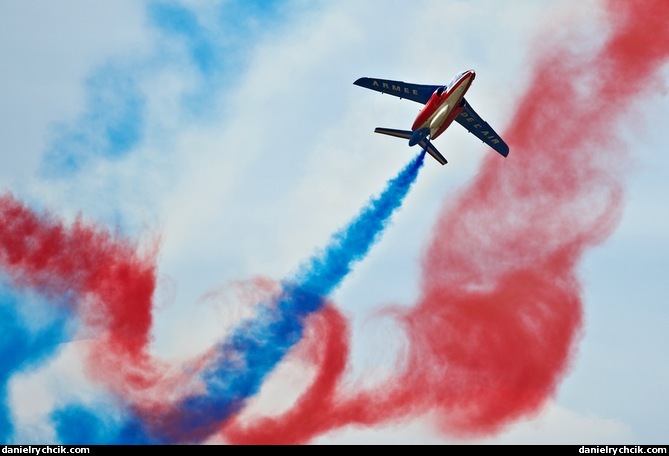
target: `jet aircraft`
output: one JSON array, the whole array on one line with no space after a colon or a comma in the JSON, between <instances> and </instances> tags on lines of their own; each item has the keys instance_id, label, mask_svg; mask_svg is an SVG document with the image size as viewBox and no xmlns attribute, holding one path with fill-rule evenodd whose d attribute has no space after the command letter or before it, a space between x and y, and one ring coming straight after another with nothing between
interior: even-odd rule
<instances>
[{"instance_id":1,"label":"jet aircraft","mask_svg":"<svg viewBox=\"0 0 669 456\"><path fill-rule=\"evenodd\" d=\"M464 97L475 77L475 70L467 70L455 76L451 82L445 86L412 84L404 82L364 77L357 80L353 83L362 87L414 101L425 105L416 118L410 131L377 127L374 132L409 140L409 146L419 145L437 160L442 166L448 162L431 142L444 132L454 120L460 124L504 157L509 154L509 147L501 138L472 108Z\"/></svg>"}]
</instances>

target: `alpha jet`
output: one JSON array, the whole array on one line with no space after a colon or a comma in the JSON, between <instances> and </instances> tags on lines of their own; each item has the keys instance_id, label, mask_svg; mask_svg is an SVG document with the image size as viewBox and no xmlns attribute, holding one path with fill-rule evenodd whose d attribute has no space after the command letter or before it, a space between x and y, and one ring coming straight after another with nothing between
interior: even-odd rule
<instances>
[{"instance_id":1,"label":"alpha jet","mask_svg":"<svg viewBox=\"0 0 669 456\"><path fill-rule=\"evenodd\" d=\"M416 118L410 130L402 130L383 128L376 128L374 132L409 140L409 146L419 145L437 160L442 166L448 162L431 142L440 135L449 127L454 120L463 126L470 132L504 157L509 154L509 147L501 138L472 108L464 97L475 77L475 71L467 70L455 76L449 84L444 86L414 84L396 81L363 77L357 80L353 84L383 93L387 93L401 98L405 98L425 105Z\"/></svg>"}]
</instances>

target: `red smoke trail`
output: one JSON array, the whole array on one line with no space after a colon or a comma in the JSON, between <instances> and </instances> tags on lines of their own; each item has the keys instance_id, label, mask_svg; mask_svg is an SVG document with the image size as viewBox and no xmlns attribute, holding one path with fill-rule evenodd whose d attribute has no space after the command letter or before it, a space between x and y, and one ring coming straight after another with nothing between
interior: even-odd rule
<instances>
[{"instance_id":1,"label":"red smoke trail","mask_svg":"<svg viewBox=\"0 0 669 456\"><path fill-rule=\"evenodd\" d=\"M236 416L227 423L223 434L228 442L234 444L285 444L302 443L307 440L304 435L312 436L320 433L324 430L322 420L318 419L321 413L331 410L333 405L330 401L334 390L345 368L348 355L348 329L344 318L333 306L325 306L321 311L310 316L306 323L305 335L297 348L307 348L307 353L305 357L318 368L316 377L308 389L299 399L295 407L278 417L268 417L256 419L248 429Z\"/></svg>"},{"instance_id":2,"label":"red smoke trail","mask_svg":"<svg viewBox=\"0 0 669 456\"><path fill-rule=\"evenodd\" d=\"M78 302L83 308L83 316L89 325L99 328L102 322L123 350L134 353L147 344L151 320L151 297L155 287L154 257L141 258L137 255L135 246L112 237L109 233L91 227L78 220L69 228L47 214L41 217L9 195L1 195L0 200L0 267L20 286L33 288L50 296L74 294L76 298L87 298L89 302Z\"/></svg>"},{"instance_id":3,"label":"red smoke trail","mask_svg":"<svg viewBox=\"0 0 669 456\"><path fill-rule=\"evenodd\" d=\"M85 223L79 219L69 226L49 214L39 215L8 194L0 196L0 269L17 287L30 288L51 298L69 297L68 304L81 321L81 329L88 340L84 347L85 351L87 374L133 407L138 416L151 426L156 415L161 416L170 410L171 403L198 386L191 381L208 355L194 359L184 366L173 366L152 356L149 351L150 333L152 322L152 298L156 285L155 259L157 247L143 255L138 254L136 245L105 230ZM258 293L263 290L263 282L255 281L254 286Z\"/></svg>"},{"instance_id":4,"label":"red smoke trail","mask_svg":"<svg viewBox=\"0 0 669 456\"><path fill-rule=\"evenodd\" d=\"M590 59L570 52L567 47L540 48L532 80L505 135L512 152L506 161L490 155L474 182L453 201L446 203L432 233L436 233L423 260L422 296L415 307L401 316L410 342L407 366L400 375L374 391L345 392L340 380L343 369L339 355L324 351L318 363L320 373L316 382L289 413L243 426L233 421L222 432L233 443L301 443L329 430L352 423L366 425L436 411L442 431L458 435L490 435L516 418L537 411L553 393L566 371L581 328L581 293L576 267L585 250L604 241L618 223L622 208L622 178L617 167L627 156L616 134L620 121L632 111L631 103L648 94L647 88L669 56L669 2L658 0L631 2L609 1L610 36L597 55ZM343 352L347 345L340 339L346 331L332 314L327 335Z\"/></svg>"},{"instance_id":5,"label":"red smoke trail","mask_svg":"<svg viewBox=\"0 0 669 456\"><path fill-rule=\"evenodd\" d=\"M79 220L69 227L49 215L39 215L19 202L12 195L2 195L0 199L0 267L17 287L31 288L50 297L69 296L73 308L82 320L87 335L96 337L90 355L96 378L112 373L129 388L145 388L151 377L158 378L159 365L150 362L145 352L150 337L152 296L155 288L155 252L149 252L144 258L137 254L136 246L124 239L116 238L106 231L90 226ZM115 364L109 360L124 361ZM143 371L141 375L136 374L139 369Z\"/></svg>"}]
</instances>

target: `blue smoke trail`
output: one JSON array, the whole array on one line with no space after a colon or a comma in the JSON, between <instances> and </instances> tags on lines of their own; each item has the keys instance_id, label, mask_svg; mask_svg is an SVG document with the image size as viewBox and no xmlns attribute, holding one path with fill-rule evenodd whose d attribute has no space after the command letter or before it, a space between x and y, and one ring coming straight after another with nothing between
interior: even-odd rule
<instances>
[{"instance_id":1,"label":"blue smoke trail","mask_svg":"<svg viewBox=\"0 0 669 456\"><path fill-rule=\"evenodd\" d=\"M13 441L14 426L11 420L11 414L8 404L8 385L13 375L33 365L43 361L53 355L60 343L64 342L66 338L66 331L65 316L60 316L52 322L36 330L31 329L26 323L18 311L20 298L3 290L4 286L0 283L0 320L2 324L2 331L0 331L0 441L8 443Z\"/></svg>"},{"instance_id":2,"label":"blue smoke trail","mask_svg":"<svg viewBox=\"0 0 669 456\"><path fill-rule=\"evenodd\" d=\"M163 74L173 71L194 71L193 86L181 93L173 93L180 97L180 106L176 113L182 122L209 121L213 109L219 108L217 96L235 84L246 64L247 49L263 36L259 31L267 31L283 23L286 18L284 2L277 0L240 0L211 2L213 9L205 22L198 14L197 9L178 2L160 0L147 2L145 12L147 25L158 33L153 49L142 55L111 59L93 70L87 79L83 112L71 122L54 125L48 147L43 158L42 169L44 177L55 179L72 177L89 169L90 165L100 161L112 161L134 154L142 143L156 133L156 121L150 112L151 98L144 87ZM169 132L160 127L158 134L162 136Z\"/></svg>"},{"instance_id":3,"label":"blue smoke trail","mask_svg":"<svg viewBox=\"0 0 669 456\"><path fill-rule=\"evenodd\" d=\"M335 234L327 247L302 265L293 279L283 282L281 294L271 302L261 306L257 316L239 327L229 338L218 345L216 358L202 375L208 393L190 397L175 407L176 415L165 417L157 433L151 432L151 425L142 421L129 410L112 420L108 411L78 404L72 404L54 411L51 416L59 442L66 444L146 444L201 441L215 432L220 423L240 410L246 399L258 392L264 380L293 346L301 339L304 319L322 307L325 297L333 292L351 271L354 264L362 259L379 239L394 212L401 204L415 181L424 161L424 153L421 153L393 179L379 197L371 200L348 226ZM48 348L62 339L62 332L47 331L42 339L52 343L46 344L42 341L26 345L26 350L16 350L19 345L17 338L27 340L28 334L18 322L9 344L1 344L18 353L28 353L32 359L39 354L48 355L49 351L38 350L36 346ZM0 438L11 436L11 423L5 406L7 390L3 390L0 405ZM14 371L16 367L7 365L13 358L3 356L2 371ZM7 315L9 321L18 321L17 315ZM16 306L0 306L10 312ZM3 436L3 425L9 426ZM1 385L6 386L7 378Z\"/></svg>"},{"instance_id":4,"label":"blue smoke trail","mask_svg":"<svg viewBox=\"0 0 669 456\"><path fill-rule=\"evenodd\" d=\"M364 257L378 240L394 211L400 206L415 180L424 162L424 151L414 159L395 178L390 181L382 194L370 202L348 226L334 235L327 247L304 264L293 279L282 283L282 293L271 303L261 307L258 316L242 325L226 340L218 345L216 358L204 372L203 377L207 390L206 394L191 396L175 407L177 416L168 417L159 432L174 441L200 441L213 433L222 421L241 409L246 399L258 392L265 378L302 336L304 318L322 307L325 297L332 293L350 272L353 265Z\"/></svg>"},{"instance_id":5,"label":"blue smoke trail","mask_svg":"<svg viewBox=\"0 0 669 456\"><path fill-rule=\"evenodd\" d=\"M43 170L46 177L69 177L83 169L93 158L112 159L124 157L140 144L145 134L146 109L146 100L139 87L139 81L127 71L122 70L112 65L108 64L95 72L87 81L86 86L88 99L86 111L77 121L74 126L60 125L55 128L51 145L44 155Z\"/></svg>"},{"instance_id":6,"label":"blue smoke trail","mask_svg":"<svg viewBox=\"0 0 669 456\"><path fill-rule=\"evenodd\" d=\"M151 445L165 443L148 437L142 422L131 414L126 413L124 417L117 419L112 418L118 411L101 408L98 410L78 404L72 404L54 411L51 415L59 443L69 445L103 445L107 444L128 445Z\"/></svg>"}]
</instances>

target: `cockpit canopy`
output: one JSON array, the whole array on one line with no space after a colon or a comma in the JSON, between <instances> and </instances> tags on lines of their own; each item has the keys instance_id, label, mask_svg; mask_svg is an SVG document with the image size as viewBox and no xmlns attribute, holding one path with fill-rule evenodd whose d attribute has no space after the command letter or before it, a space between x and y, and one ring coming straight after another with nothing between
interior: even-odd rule
<instances>
[{"instance_id":1,"label":"cockpit canopy","mask_svg":"<svg viewBox=\"0 0 669 456\"><path fill-rule=\"evenodd\" d=\"M449 88L455 84L460 78L470 71L471 70L466 70L456 75L449 83L447 87L449 87Z\"/></svg>"}]
</instances>

